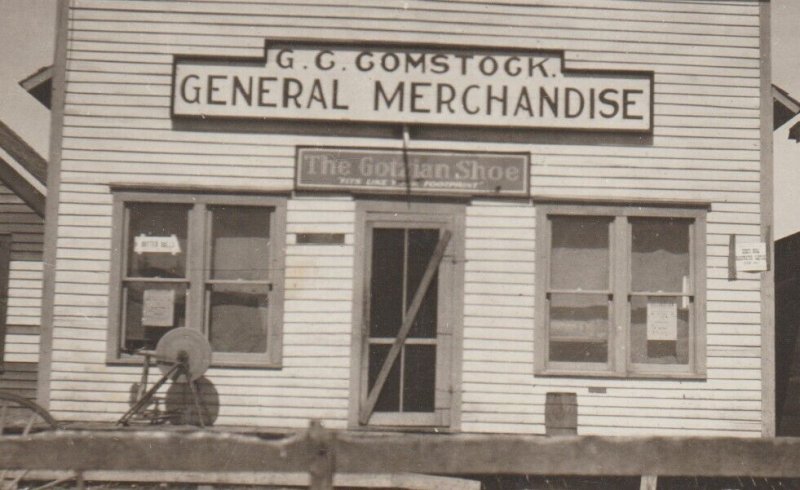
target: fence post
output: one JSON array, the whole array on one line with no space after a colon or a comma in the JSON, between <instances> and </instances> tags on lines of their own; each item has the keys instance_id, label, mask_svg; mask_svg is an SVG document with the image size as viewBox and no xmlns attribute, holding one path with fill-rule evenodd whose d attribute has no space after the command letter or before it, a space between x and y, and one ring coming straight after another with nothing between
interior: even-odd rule
<instances>
[{"instance_id":1,"label":"fence post","mask_svg":"<svg viewBox=\"0 0 800 490\"><path fill-rule=\"evenodd\" d=\"M657 481L658 477L655 475L641 475L640 490L657 490Z\"/></svg>"},{"instance_id":2,"label":"fence post","mask_svg":"<svg viewBox=\"0 0 800 490\"><path fill-rule=\"evenodd\" d=\"M309 470L310 478L310 490L333 490L333 477L335 470L335 459L334 440L335 436L333 432L325 430L319 420L311 420L308 434L310 454L310 466Z\"/></svg>"}]
</instances>

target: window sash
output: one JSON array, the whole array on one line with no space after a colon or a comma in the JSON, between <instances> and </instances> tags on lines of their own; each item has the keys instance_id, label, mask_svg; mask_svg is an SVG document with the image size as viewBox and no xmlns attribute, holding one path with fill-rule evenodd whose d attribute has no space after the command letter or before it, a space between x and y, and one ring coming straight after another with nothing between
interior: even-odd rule
<instances>
[{"instance_id":1,"label":"window sash","mask_svg":"<svg viewBox=\"0 0 800 490\"><path fill-rule=\"evenodd\" d=\"M273 196L172 193L154 191L121 191L114 194L114 219L113 240L115 253L111 281L112 294L109 315L109 335L107 351L107 362L117 364L136 364L141 362L140 357L127 355L122 352L126 338L124 313L126 308L124 293L128 284L146 283L171 284L185 284L187 291L194 291L202 294L186 294L186 326L210 335L206 312L210 307L207 297L211 288L215 285L263 286L269 295L267 312L266 343L266 353L214 352L214 365L237 367L280 367L282 350L283 280L284 258L280 247L285 241L285 224L286 202L285 198ZM206 262L210 263L211 240L207 232L206 220L210 218L208 206L250 206L269 210L269 242L264 259L270 272L267 280L245 280L211 279L210 272L204 270ZM131 231L128 211L130 203L146 203L166 205L189 205L186 267L186 278L153 278L128 276L128 242Z\"/></svg>"},{"instance_id":2,"label":"window sash","mask_svg":"<svg viewBox=\"0 0 800 490\"><path fill-rule=\"evenodd\" d=\"M702 306L704 299L704 280L698 280L705 277L705 210L685 208L611 206L564 204L537 205L537 270L541 271L536 278L535 372L541 375L636 377L703 377L705 373L705 312ZM583 290L555 289L550 287L552 239L552 217L560 215L611 217L610 250L610 269L609 290ZM689 277L686 291L633 291L631 277L631 248L632 242L631 217L691 219L689 226ZM604 365L600 363L556 362L550 360L550 297L559 294L608 294L610 306L609 321L609 362ZM632 298L640 296L687 298L689 310L688 364L664 364L632 362L630 303Z\"/></svg>"}]
</instances>

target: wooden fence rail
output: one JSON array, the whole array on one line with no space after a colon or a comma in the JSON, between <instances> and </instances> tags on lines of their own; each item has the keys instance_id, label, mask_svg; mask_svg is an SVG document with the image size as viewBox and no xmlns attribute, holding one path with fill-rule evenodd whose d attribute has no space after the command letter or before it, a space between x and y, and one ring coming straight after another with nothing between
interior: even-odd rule
<instances>
[{"instance_id":1,"label":"wooden fence rail","mask_svg":"<svg viewBox=\"0 0 800 490\"><path fill-rule=\"evenodd\" d=\"M0 470L31 470L193 472L210 474L284 472L310 474L311 488L331 488L334 473L353 474L429 474L442 475L511 474L605 476L639 476L643 475L729 477L738 476L786 478L800 478L800 438L754 439L732 438L598 437L575 436L554 437L483 435L398 434L393 435L329 431L317 426L282 440L267 440L256 436L210 432L57 431L29 436L0 438ZM652 476L641 481L654 481Z\"/></svg>"}]
</instances>

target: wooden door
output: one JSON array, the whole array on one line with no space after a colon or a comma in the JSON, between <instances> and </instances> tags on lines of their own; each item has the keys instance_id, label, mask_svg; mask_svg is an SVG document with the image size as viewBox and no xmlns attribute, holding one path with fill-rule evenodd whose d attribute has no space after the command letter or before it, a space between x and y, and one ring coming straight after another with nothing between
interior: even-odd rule
<instances>
[{"instance_id":1,"label":"wooden door","mask_svg":"<svg viewBox=\"0 0 800 490\"><path fill-rule=\"evenodd\" d=\"M370 213L364 225L364 266L360 356L359 421L360 425L446 426L450 423L451 394L453 389L452 362L452 332L457 305L462 301L454 286L457 243L453 217L448 215L405 213Z\"/></svg>"}]
</instances>

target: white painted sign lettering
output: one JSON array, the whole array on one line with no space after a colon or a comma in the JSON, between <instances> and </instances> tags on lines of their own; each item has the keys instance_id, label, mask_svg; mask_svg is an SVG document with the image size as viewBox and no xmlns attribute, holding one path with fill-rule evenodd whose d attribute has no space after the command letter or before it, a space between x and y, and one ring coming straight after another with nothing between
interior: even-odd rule
<instances>
[{"instance_id":1,"label":"white painted sign lettering","mask_svg":"<svg viewBox=\"0 0 800 490\"><path fill-rule=\"evenodd\" d=\"M563 54L559 52L511 51L493 51L474 49L334 45L324 46L294 43L267 45L264 58L251 60L175 57L172 97L173 117L327 120L409 124L428 124L649 132L652 128L652 73L570 70L563 68Z\"/></svg>"},{"instance_id":2,"label":"white painted sign lettering","mask_svg":"<svg viewBox=\"0 0 800 490\"><path fill-rule=\"evenodd\" d=\"M759 272L767 270L767 248L765 242L749 243L737 243L735 249L736 272Z\"/></svg>"},{"instance_id":3,"label":"white painted sign lettering","mask_svg":"<svg viewBox=\"0 0 800 490\"><path fill-rule=\"evenodd\" d=\"M181 252L180 244L177 236L173 234L169 236L150 236L140 235L134 237L134 251L137 254L152 253L168 253L174 255L176 255Z\"/></svg>"}]
</instances>

